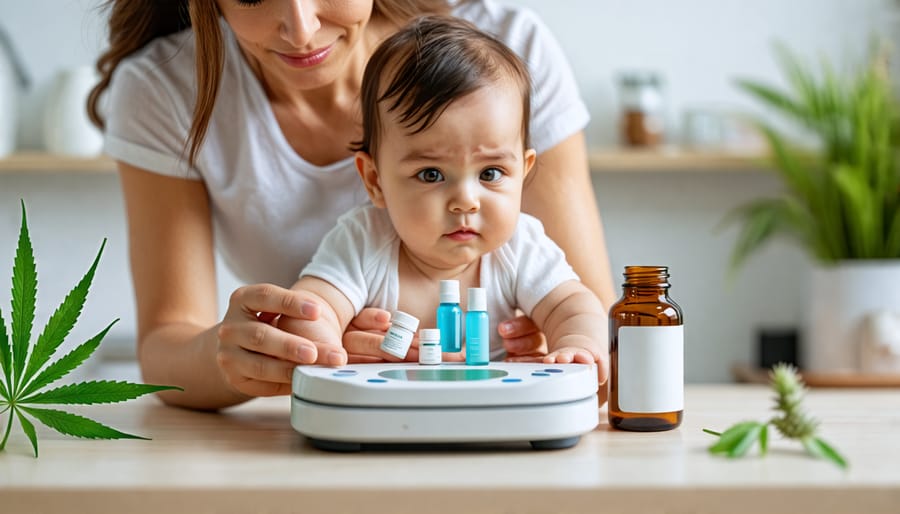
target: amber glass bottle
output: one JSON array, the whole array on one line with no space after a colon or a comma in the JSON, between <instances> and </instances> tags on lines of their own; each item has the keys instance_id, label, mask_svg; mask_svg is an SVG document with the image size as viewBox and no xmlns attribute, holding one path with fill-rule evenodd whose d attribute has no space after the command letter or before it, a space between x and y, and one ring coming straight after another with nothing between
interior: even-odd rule
<instances>
[{"instance_id":1,"label":"amber glass bottle","mask_svg":"<svg viewBox=\"0 0 900 514\"><path fill-rule=\"evenodd\" d=\"M668 295L668 268L664 266L627 266L624 273L623 296L611 307L609 315L610 357L610 384L608 410L609 423L613 428L635 431L659 431L673 429L681 424L683 412L683 317L681 309Z\"/></svg>"}]
</instances>

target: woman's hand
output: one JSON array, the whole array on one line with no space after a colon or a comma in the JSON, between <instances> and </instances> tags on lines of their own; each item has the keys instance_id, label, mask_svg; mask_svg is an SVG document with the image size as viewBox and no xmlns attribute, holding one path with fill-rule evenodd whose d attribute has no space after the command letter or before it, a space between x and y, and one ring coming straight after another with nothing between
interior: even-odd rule
<instances>
[{"instance_id":1,"label":"woman's hand","mask_svg":"<svg viewBox=\"0 0 900 514\"><path fill-rule=\"evenodd\" d=\"M290 394L293 370L296 365L317 363L329 365L344 365L348 357L338 341L313 341L277 328L277 323L281 316L310 321L318 320L321 308L311 295L267 284L240 287L230 297L228 309L217 330L218 342L216 362L227 383L237 391L249 396L269 396Z\"/></svg>"},{"instance_id":2,"label":"woman's hand","mask_svg":"<svg viewBox=\"0 0 900 514\"><path fill-rule=\"evenodd\" d=\"M513 362L542 362L548 351L546 338L530 318L526 316L520 316L511 320L504 321L498 325L498 331L503 340L503 345L507 353L506 361Z\"/></svg>"}]
</instances>

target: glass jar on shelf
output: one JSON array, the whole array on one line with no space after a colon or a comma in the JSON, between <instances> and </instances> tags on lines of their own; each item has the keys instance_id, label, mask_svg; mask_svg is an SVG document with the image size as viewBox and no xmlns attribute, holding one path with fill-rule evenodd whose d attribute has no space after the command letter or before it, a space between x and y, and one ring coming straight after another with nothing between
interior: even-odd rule
<instances>
[{"instance_id":1,"label":"glass jar on shelf","mask_svg":"<svg viewBox=\"0 0 900 514\"><path fill-rule=\"evenodd\" d=\"M653 72L644 72L633 71L622 73L619 77L619 89L621 109L621 131L622 141L626 146L641 147L651 147L659 145L663 142L665 128L664 101L662 89L662 81L659 75Z\"/></svg>"}]
</instances>

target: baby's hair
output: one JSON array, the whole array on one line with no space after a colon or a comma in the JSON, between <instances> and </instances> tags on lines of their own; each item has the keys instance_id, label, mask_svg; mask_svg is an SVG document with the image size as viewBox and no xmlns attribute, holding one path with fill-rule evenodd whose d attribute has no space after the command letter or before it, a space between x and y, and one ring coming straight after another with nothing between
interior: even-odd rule
<instances>
[{"instance_id":1,"label":"baby's hair","mask_svg":"<svg viewBox=\"0 0 900 514\"><path fill-rule=\"evenodd\" d=\"M387 112L396 112L401 123L413 134L427 130L453 101L484 87L502 80L510 80L519 87L522 98L522 134L523 148L529 147L530 103L530 78L526 67L519 57L502 42L462 19L446 16L423 16L415 20L380 44L368 62L363 77L361 96L363 123L363 139L352 146L353 150L366 152L374 156L377 151L383 124L378 103L388 101Z\"/></svg>"}]
</instances>

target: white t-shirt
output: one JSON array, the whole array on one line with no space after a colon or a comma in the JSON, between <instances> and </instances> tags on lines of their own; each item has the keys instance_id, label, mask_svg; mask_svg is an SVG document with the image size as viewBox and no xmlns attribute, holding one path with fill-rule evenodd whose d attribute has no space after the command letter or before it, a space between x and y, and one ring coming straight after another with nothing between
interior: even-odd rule
<instances>
[{"instance_id":1,"label":"white t-shirt","mask_svg":"<svg viewBox=\"0 0 900 514\"><path fill-rule=\"evenodd\" d=\"M294 151L282 133L262 87L244 59L233 34L223 22L225 46L223 75L216 105L194 167L188 168L184 149L195 103L194 41L191 29L155 40L120 64L113 76L106 111L105 152L113 158L156 173L205 182L211 208L217 248L236 277L248 283L266 282L290 286L339 216L368 201L352 157L324 166L312 165ZM532 144L540 154L585 127L589 117L562 51L538 16L523 8L502 6L490 0L477 0L456 6L453 12L501 39L527 62L533 79Z\"/></svg>"},{"instance_id":2,"label":"white t-shirt","mask_svg":"<svg viewBox=\"0 0 900 514\"><path fill-rule=\"evenodd\" d=\"M393 312L397 310L400 293L398 270L400 240L385 209L368 205L357 208L338 219L337 224L325 237L310 263L303 270L301 276L313 276L331 283L349 299L356 314L365 307L376 307ZM532 216L522 213L519 217L514 235L509 241L496 250L483 256L480 261L480 287L486 288L491 340L491 360L503 357L502 342L497 334L497 323L514 318L517 307L530 317L535 306L556 287L566 281L579 279L565 259L565 254L544 232L541 222ZM439 299L434 298L434 309L438 307Z\"/></svg>"}]
</instances>

